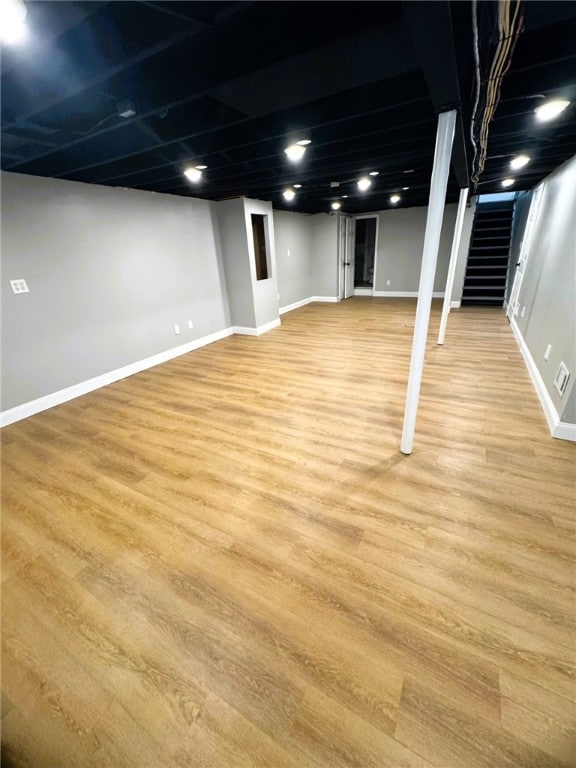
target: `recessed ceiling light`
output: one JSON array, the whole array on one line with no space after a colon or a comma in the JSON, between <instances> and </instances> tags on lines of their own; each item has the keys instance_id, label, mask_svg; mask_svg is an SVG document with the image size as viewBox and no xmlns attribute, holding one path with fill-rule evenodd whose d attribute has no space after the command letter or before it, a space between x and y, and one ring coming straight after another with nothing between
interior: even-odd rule
<instances>
[{"instance_id":1,"label":"recessed ceiling light","mask_svg":"<svg viewBox=\"0 0 576 768\"><path fill-rule=\"evenodd\" d=\"M331 203L331 206L332 210L337 210L341 208L341 203L337 201L335 201Z\"/></svg>"},{"instance_id":2,"label":"recessed ceiling light","mask_svg":"<svg viewBox=\"0 0 576 768\"><path fill-rule=\"evenodd\" d=\"M299 140L299 141L295 143L299 146L306 146L310 144L311 144L311 140L307 139Z\"/></svg>"},{"instance_id":3,"label":"recessed ceiling light","mask_svg":"<svg viewBox=\"0 0 576 768\"><path fill-rule=\"evenodd\" d=\"M344 199L350 197L347 195L342 195L343 200Z\"/></svg>"},{"instance_id":4,"label":"recessed ceiling light","mask_svg":"<svg viewBox=\"0 0 576 768\"><path fill-rule=\"evenodd\" d=\"M400 195L396 194L393 194L389 199L391 204L397 204L401 199Z\"/></svg>"},{"instance_id":5,"label":"recessed ceiling light","mask_svg":"<svg viewBox=\"0 0 576 768\"><path fill-rule=\"evenodd\" d=\"M515 180L511 178L506 178L501 181L501 186L506 188L511 186L515 184Z\"/></svg>"},{"instance_id":6,"label":"recessed ceiling light","mask_svg":"<svg viewBox=\"0 0 576 768\"><path fill-rule=\"evenodd\" d=\"M200 181L202 177L202 169L195 167L189 167L184 170L184 174L188 180L196 183Z\"/></svg>"},{"instance_id":7,"label":"recessed ceiling light","mask_svg":"<svg viewBox=\"0 0 576 768\"><path fill-rule=\"evenodd\" d=\"M195 167L197 168L195 169L202 171L207 169L209 167L206 165L199 165Z\"/></svg>"},{"instance_id":8,"label":"recessed ceiling light","mask_svg":"<svg viewBox=\"0 0 576 768\"><path fill-rule=\"evenodd\" d=\"M302 188L302 185L301 184L295 184L292 186L296 189L298 189Z\"/></svg>"},{"instance_id":9,"label":"recessed ceiling light","mask_svg":"<svg viewBox=\"0 0 576 768\"><path fill-rule=\"evenodd\" d=\"M292 162L299 162L303 157L306 151L306 147L299 144L293 144L284 149L284 151L288 158Z\"/></svg>"},{"instance_id":10,"label":"recessed ceiling light","mask_svg":"<svg viewBox=\"0 0 576 768\"><path fill-rule=\"evenodd\" d=\"M568 100L554 99L545 102L539 106L534 110L538 121L545 122L552 120L562 113L570 103Z\"/></svg>"},{"instance_id":11,"label":"recessed ceiling light","mask_svg":"<svg viewBox=\"0 0 576 768\"><path fill-rule=\"evenodd\" d=\"M0 4L0 39L7 44L15 43L23 39L26 35L26 28L25 21L27 13L27 8L22 0L3 0Z\"/></svg>"},{"instance_id":12,"label":"recessed ceiling light","mask_svg":"<svg viewBox=\"0 0 576 768\"><path fill-rule=\"evenodd\" d=\"M290 202L294 200L296 195L295 191L292 189L285 189L282 194L283 194L284 199L288 202Z\"/></svg>"},{"instance_id":13,"label":"recessed ceiling light","mask_svg":"<svg viewBox=\"0 0 576 768\"><path fill-rule=\"evenodd\" d=\"M525 166L530 162L530 156L522 154L513 158L510 162L511 168L516 169L520 169Z\"/></svg>"},{"instance_id":14,"label":"recessed ceiling light","mask_svg":"<svg viewBox=\"0 0 576 768\"><path fill-rule=\"evenodd\" d=\"M401 188L403 189L401 190L406 191L410 189L408 186L405 186Z\"/></svg>"},{"instance_id":15,"label":"recessed ceiling light","mask_svg":"<svg viewBox=\"0 0 576 768\"><path fill-rule=\"evenodd\" d=\"M409 170L405 170L402 172L406 174L410 173L413 173L414 171L414 169L407 169Z\"/></svg>"},{"instance_id":16,"label":"recessed ceiling light","mask_svg":"<svg viewBox=\"0 0 576 768\"><path fill-rule=\"evenodd\" d=\"M373 171L368 174L371 176L375 176L379 175L379 172L377 171Z\"/></svg>"},{"instance_id":17,"label":"recessed ceiling light","mask_svg":"<svg viewBox=\"0 0 576 768\"><path fill-rule=\"evenodd\" d=\"M371 179L367 177L363 177L358 180L357 185L360 191L364 191L368 190L372 183Z\"/></svg>"}]
</instances>

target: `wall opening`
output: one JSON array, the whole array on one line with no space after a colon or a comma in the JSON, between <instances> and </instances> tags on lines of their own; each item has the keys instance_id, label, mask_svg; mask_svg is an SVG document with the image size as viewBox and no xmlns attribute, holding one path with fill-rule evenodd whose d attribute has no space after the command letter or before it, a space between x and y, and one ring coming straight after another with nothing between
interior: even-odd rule
<instances>
[{"instance_id":1,"label":"wall opening","mask_svg":"<svg viewBox=\"0 0 576 768\"><path fill-rule=\"evenodd\" d=\"M266 229L267 221L266 223L267 216L253 213L251 218L255 258L256 276L257 281L266 280L270 277L270 267L269 252Z\"/></svg>"},{"instance_id":2,"label":"wall opening","mask_svg":"<svg viewBox=\"0 0 576 768\"><path fill-rule=\"evenodd\" d=\"M356 218L355 240L354 283L354 288L372 288L374 283L374 271L375 261L376 239L377 217Z\"/></svg>"}]
</instances>

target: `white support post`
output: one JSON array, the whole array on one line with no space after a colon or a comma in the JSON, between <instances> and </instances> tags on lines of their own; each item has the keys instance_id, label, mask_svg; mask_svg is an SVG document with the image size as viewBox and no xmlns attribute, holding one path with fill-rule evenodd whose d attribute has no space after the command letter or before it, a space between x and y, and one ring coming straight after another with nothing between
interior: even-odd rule
<instances>
[{"instance_id":1,"label":"white support post","mask_svg":"<svg viewBox=\"0 0 576 768\"><path fill-rule=\"evenodd\" d=\"M424 243L410 367L401 446L401 451L407 455L412 452L429 321L434 281L442 223L452 147L455 129L456 110L439 114Z\"/></svg>"},{"instance_id":2,"label":"white support post","mask_svg":"<svg viewBox=\"0 0 576 768\"><path fill-rule=\"evenodd\" d=\"M465 210L468 194L468 188L460 189L460 194L459 203L453 239L445 292L437 344L442 345L444 342L448 316L451 306L451 299L454 281L463 226Z\"/></svg>"}]
</instances>

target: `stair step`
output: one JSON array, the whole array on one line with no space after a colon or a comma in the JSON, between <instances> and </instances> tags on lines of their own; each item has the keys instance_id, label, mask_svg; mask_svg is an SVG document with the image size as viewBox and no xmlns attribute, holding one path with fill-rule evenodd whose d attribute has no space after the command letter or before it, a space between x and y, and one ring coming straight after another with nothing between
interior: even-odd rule
<instances>
[{"instance_id":1,"label":"stair step","mask_svg":"<svg viewBox=\"0 0 576 768\"><path fill-rule=\"evenodd\" d=\"M477 231L475 239L483 242L497 240L506 240L509 245L510 239L509 233L505 235L503 234L499 236L497 235L484 236L480 237Z\"/></svg>"},{"instance_id":2,"label":"stair step","mask_svg":"<svg viewBox=\"0 0 576 768\"><path fill-rule=\"evenodd\" d=\"M468 300L476 300L480 299L485 300L490 300L503 301L504 298L502 293L482 292L478 292L476 293L472 293L464 294L462 298Z\"/></svg>"},{"instance_id":3,"label":"stair step","mask_svg":"<svg viewBox=\"0 0 576 768\"><path fill-rule=\"evenodd\" d=\"M497 300L489 298L487 299L481 297L473 299L461 299L461 306L472 306L477 305L494 306L503 307L503 300Z\"/></svg>"},{"instance_id":4,"label":"stair step","mask_svg":"<svg viewBox=\"0 0 576 768\"><path fill-rule=\"evenodd\" d=\"M472 245L470 249L472 251L496 251L498 256L504 258L504 257L508 258L509 245L503 245L493 244L491 245ZM481 254L477 254L480 256Z\"/></svg>"},{"instance_id":5,"label":"stair step","mask_svg":"<svg viewBox=\"0 0 576 768\"><path fill-rule=\"evenodd\" d=\"M506 287L510 252L513 211L513 203L499 204L479 204L476 212L463 289L462 305L503 306Z\"/></svg>"},{"instance_id":6,"label":"stair step","mask_svg":"<svg viewBox=\"0 0 576 768\"><path fill-rule=\"evenodd\" d=\"M486 254L482 255L471 255L469 261L469 265L486 265L490 262L492 262L496 265L502 267L507 267L508 263L508 256L502 257L496 254Z\"/></svg>"},{"instance_id":7,"label":"stair step","mask_svg":"<svg viewBox=\"0 0 576 768\"><path fill-rule=\"evenodd\" d=\"M503 230L507 230L510 222L478 221L477 220L476 225L482 225L477 228L483 231L494 230L498 231Z\"/></svg>"}]
</instances>

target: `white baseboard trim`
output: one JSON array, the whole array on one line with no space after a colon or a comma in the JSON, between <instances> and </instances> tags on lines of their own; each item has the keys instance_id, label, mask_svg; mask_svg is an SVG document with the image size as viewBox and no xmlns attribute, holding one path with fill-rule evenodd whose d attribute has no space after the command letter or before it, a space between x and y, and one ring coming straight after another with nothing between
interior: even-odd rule
<instances>
[{"instance_id":1,"label":"white baseboard trim","mask_svg":"<svg viewBox=\"0 0 576 768\"><path fill-rule=\"evenodd\" d=\"M353 295L356 296L367 296L372 297L373 295L373 288L370 288L367 287L363 288L355 288L354 291Z\"/></svg>"},{"instance_id":2,"label":"white baseboard trim","mask_svg":"<svg viewBox=\"0 0 576 768\"><path fill-rule=\"evenodd\" d=\"M457 301L451 301L450 306L451 309L459 309L461 306L461 301L459 300Z\"/></svg>"},{"instance_id":3,"label":"white baseboard trim","mask_svg":"<svg viewBox=\"0 0 576 768\"><path fill-rule=\"evenodd\" d=\"M220 331L216 332L171 349L95 377L85 381L20 405L0 413L0 427L6 426L56 406L160 364L234 334L234 329L230 327Z\"/></svg>"},{"instance_id":4,"label":"white baseboard trim","mask_svg":"<svg viewBox=\"0 0 576 768\"><path fill-rule=\"evenodd\" d=\"M418 291L374 291L373 295L377 297L402 298L417 298L419 294ZM444 292L435 292L432 294L433 298L444 298Z\"/></svg>"},{"instance_id":5,"label":"white baseboard trim","mask_svg":"<svg viewBox=\"0 0 576 768\"><path fill-rule=\"evenodd\" d=\"M261 326L255 327L246 327L234 326L232 331L236 334L243 335L258 336L263 334L270 330L271 330L280 326L281 322L280 317L270 322Z\"/></svg>"},{"instance_id":6,"label":"white baseboard trim","mask_svg":"<svg viewBox=\"0 0 576 768\"><path fill-rule=\"evenodd\" d=\"M307 298L293 303L280 308L279 310L279 314L283 314L294 310L313 302L329 302L333 303L341 301L339 297L325 296L312 296Z\"/></svg>"},{"instance_id":7,"label":"white baseboard trim","mask_svg":"<svg viewBox=\"0 0 576 768\"><path fill-rule=\"evenodd\" d=\"M512 318L510 325L537 395L540 401L551 435L556 438L573 441L576 441L576 425L567 424L561 421L553 402L547 390L543 380L534 360L517 325L516 321Z\"/></svg>"},{"instance_id":8,"label":"white baseboard trim","mask_svg":"<svg viewBox=\"0 0 576 768\"><path fill-rule=\"evenodd\" d=\"M552 433L553 437L560 439L576 442L576 425L559 421Z\"/></svg>"},{"instance_id":9,"label":"white baseboard trim","mask_svg":"<svg viewBox=\"0 0 576 768\"><path fill-rule=\"evenodd\" d=\"M308 298L298 301L280 308L278 313L281 315L288 312L292 311L308 304L312 301L312 297L308 297Z\"/></svg>"}]
</instances>

